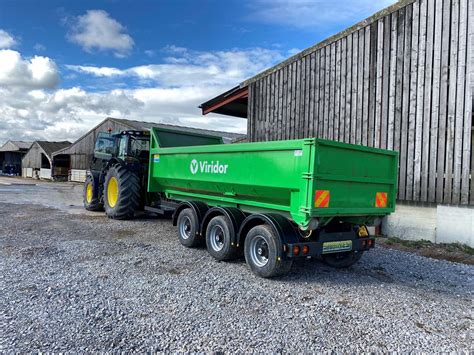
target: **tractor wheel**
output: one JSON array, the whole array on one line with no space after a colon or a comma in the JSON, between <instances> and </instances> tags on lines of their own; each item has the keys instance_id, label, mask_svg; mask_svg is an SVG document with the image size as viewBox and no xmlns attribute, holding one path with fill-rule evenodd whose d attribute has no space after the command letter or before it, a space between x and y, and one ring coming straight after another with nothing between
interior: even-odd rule
<instances>
[{"instance_id":1,"label":"tractor wheel","mask_svg":"<svg viewBox=\"0 0 474 355\"><path fill-rule=\"evenodd\" d=\"M359 261L362 256L364 252L362 251L355 252L354 250L350 252L346 252L330 254L327 254L322 257L323 262L332 267L337 268L347 268Z\"/></svg>"},{"instance_id":2,"label":"tractor wheel","mask_svg":"<svg viewBox=\"0 0 474 355\"><path fill-rule=\"evenodd\" d=\"M104 203L107 216L114 219L128 219L133 218L140 205L141 193L140 179L137 175L118 164L116 164L109 169L106 176L104 190Z\"/></svg>"},{"instance_id":3,"label":"tractor wheel","mask_svg":"<svg viewBox=\"0 0 474 355\"><path fill-rule=\"evenodd\" d=\"M98 188L92 175L88 175L84 184L83 194L83 198L84 208L89 211L103 211L103 206L100 201L98 194Z\"/></svg>"}]
</instances>

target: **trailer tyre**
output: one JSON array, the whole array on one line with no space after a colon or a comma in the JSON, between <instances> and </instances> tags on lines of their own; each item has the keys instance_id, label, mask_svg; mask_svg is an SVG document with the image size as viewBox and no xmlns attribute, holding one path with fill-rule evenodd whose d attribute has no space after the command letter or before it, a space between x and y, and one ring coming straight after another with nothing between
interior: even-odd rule
<instances>
[{"instance_id":1,"label":"trailer tyre","mask_svg":"<svg viewBox=\"0 0 474 355\"><path fill-rule=\"evenodd\" d=\"M351 252L340 253L330 254L324 255L322 258L323 262L332 267L337 268L347 268L351 266L360 260L364 252L362 251L357 252L353 251Z\"/></svg>"},{"instance_id":2,"label":"trailer tyre","mask_svg":"<svg viewBox=\"0 0 474 355\"><path fill-rule=\"evenodd\" d=\"M212 218L207 227L206 232L206 243L209 254L219 261L235 259L238 255L238 251L236 247L232 245L231 233L230 229L231 227L231 223L227 217L223 216L217 216Z\"/></svg>"},{"instance_id":3,"label":"trailer tyre","mask_svg":"<svg viewBox=\"0 0 474 355\"><path fill-rule=\"evenodd\" d=\"M280 238L270 226L264 224L253 227L246 236L244 246L244 251L246 262L254 273L260 277L267 278L283 275L290 271L293 261L279 256L278 250L282 250L282 244Z\"/></svg>"},{"instance_id":4,"label":"trailer tyre","mask_svg":"<svg viewBox=\"0 0 474 355\"><path fill-rule=\"evenodd\" d=\"M83 195L83 200L84 208L89 211L103 211L103 206L100 201L98 194L98 189L96 185L95 181L92 175L88 175L84 184Z\"/></svg>"},{"instance_id":5,"label":"trailer tyre","mask_svg":"<svg viewBox=\"0 0 474 355\"><path fill-rule=\"evenodd\" d=\"M181 244L186 247L191 248L196 247L202 245L203 239L198 233L199 228L198 221L197 217L194 211L190 208L185 208L179 213L177 221L178 233L178 237Z\"/></svg>"},{"instance_id":6,"label":"trailer tyre","mask_svg":"<svg viewBox=\"0 0 474 355\"><path fill-rule=\"evenodd\" d=\"M128 219L133 218L140 205L141 193L140 179L137 175L118 164L117 164L109 168L106 176L104 190L104 203L107 216L114 219Z\"/></svg>"}]
</instances>

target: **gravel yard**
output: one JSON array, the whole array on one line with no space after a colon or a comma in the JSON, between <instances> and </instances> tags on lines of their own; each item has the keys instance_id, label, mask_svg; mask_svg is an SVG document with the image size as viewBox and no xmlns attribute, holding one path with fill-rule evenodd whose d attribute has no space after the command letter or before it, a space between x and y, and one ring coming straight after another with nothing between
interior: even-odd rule
<instances>
[{"instance_id":1,"label":"gravel yard","mask_svg":"<svg viewBox=\"0 0 474 355\"><path fill-rule=\"evenodd\" d=\"M103 214L83 211L80 206L81 186L65 183L38 183L34 185L17 185L25 180L0 178L0 293L0 352L63 351L233 351L257 352L372 351L472 351L474 266L426 258L415 254L378 247L366 254L359 263L347 270L334 270L313 259L297 262L288 276L266 281L253 275L242 260L234 262L215 262L204 249L186 249L179 244L175 229L169 220L149 218L126 221L108 220Z\"/></svg>"}]
</instances>

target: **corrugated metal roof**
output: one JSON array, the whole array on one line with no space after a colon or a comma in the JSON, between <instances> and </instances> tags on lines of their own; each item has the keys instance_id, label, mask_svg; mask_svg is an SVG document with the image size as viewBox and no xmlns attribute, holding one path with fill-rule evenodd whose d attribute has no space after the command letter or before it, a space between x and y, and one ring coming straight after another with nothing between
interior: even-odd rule
<instances>
[{"instance_id":1,"label":"corrugated metal roof","mask_svg":"<svg viewBox=\"0 0 474 355\"><path fill-rule=\"evenodd\" d=\"M239 138L246 137L246 135L242 134L227 132L209 130L166 124L131 120L109 117L99 123L99 124L92 128L68 147L61 149L57 150L54 155L66 154L69 149L73 147L95 130L107 121L113 121L118 124L128 127L133 130L148 130L152 128L152 127L165 128L176 130L180 130L186 132L197 133L218 136L223 138L224 142L229 143L233 140Z\"/></svg>"},{"instance_id":2,"label":"corrugated metal roof","mask_svg":"<svg viewBox=\"0 0 474 355\"><path fill-rule=\"evenodd\" d=\"M44 141L37 141L34 143L37 143L49 157L52 157L52 153L53 153L59 150L66 148L71 145L71 142L67 141L56 142Z\"/></svg>"},{"instance_id":3,"label":"corrugated metal roof","mask_svg":"<svg viewBox=\"0 0 474 355\"><path fill-rule=\"evenodd\" d=\"M143 130L147 130L153 127L162 128L167 128L175 130L187 132L204 134L211 135L215 135L232 140L238 138L244 137L247 135L235 133L219 131L196 128L174 125L158 123L138 121L125 119L121 119L109 117L108 119L118 122L122 124L130 126L132 129Z\"/></svg>"},{"instance_id":4,"label":"corrugated metal roof","mask_svg":"<svg viewBox=\"0 0 474 355\"><path fill-rule=\"evenodd\" d=\"M9 140L1 147L0 148L0 152L13 151L19 151L23 150L24 151L28 150L31 146L33 142L17 141Z\"/></svg>"}]
</instances>

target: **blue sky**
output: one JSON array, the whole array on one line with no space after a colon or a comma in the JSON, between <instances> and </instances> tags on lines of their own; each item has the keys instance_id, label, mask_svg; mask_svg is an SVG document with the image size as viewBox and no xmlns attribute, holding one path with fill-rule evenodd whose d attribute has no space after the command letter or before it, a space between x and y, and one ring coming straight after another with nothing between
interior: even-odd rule
<instances>
[{"instance_id":1,"label":"blue sky","mask_svg":"<svg viewBox=\"0 0 474 355\"><path fill-rule=\"evenodd\" d=\"M245 120L216 115L200 116L198 105L263 70L390 5L394 1L348 0L337 1L319 0L179 1L50 1L0 0L0 144L8 139L74 139L109 115L132 119L161 122L241 132L245 132Z\"/></svg>"}]
</instances>

